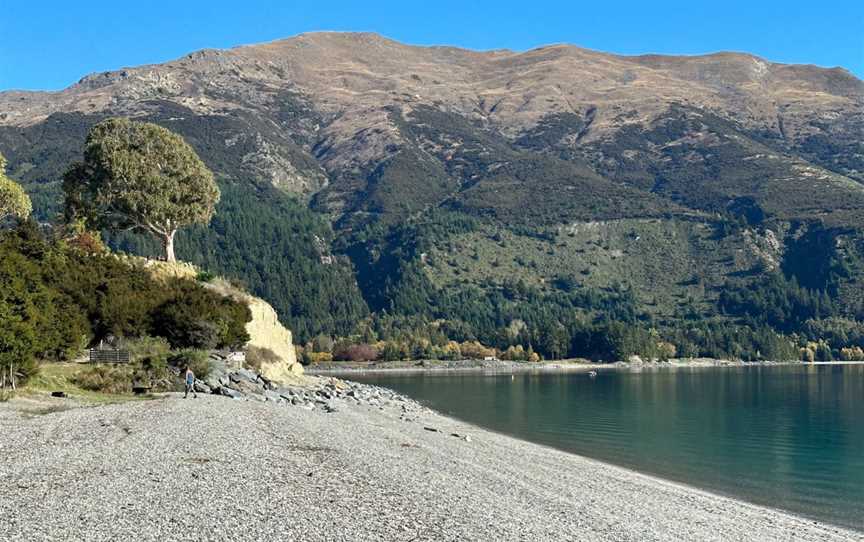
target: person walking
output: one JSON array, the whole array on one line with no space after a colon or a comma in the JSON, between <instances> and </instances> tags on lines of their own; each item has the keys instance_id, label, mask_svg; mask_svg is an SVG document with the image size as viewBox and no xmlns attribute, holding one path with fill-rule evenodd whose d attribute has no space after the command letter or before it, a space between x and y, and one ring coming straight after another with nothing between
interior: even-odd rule
<instances>
[{"instance_id":1,"label":"person walking","mask_svg":"<svg viewBox=\"0 0 864 542\"><path fill-rule=\"evenodd\" d=\"M195 379L195 375L191 368L187 366L185 374L185 390L184 399L188 397L189 392L192 391L193 395L193 398L197 398L197 394L194 388Z\"/></svg>"}]
</instances>

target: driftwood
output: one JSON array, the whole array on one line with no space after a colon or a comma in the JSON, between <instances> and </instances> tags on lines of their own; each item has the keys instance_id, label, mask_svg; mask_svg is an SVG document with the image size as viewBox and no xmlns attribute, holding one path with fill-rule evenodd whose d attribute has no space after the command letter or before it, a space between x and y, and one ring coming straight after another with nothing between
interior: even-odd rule
<instances>
[{"instance_id":1,"label":"driftwood","mask_svg":"<svg viewBox=\"0 0 864 542\"><path fill-rule=\"evenodd\" d=\"M13 369L13 364L10 363L8 366L8 382L13 392L16 390L16 373ZM7 373L5 372L3 367L0 367L0 390L6 389L7 385Z\"/></svg>"}]
</instances>

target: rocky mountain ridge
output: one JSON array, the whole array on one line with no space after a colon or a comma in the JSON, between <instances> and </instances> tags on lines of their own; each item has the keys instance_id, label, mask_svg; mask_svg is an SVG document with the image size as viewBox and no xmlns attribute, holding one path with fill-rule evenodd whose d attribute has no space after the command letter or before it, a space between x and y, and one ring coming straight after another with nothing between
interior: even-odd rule
<instances>
[{"instance_id":1,"label":"rocky mountain ridge","mask_svg":"<svg viewBox=\"0 0 864 542\"><path fill-rule=\"evenodd\" d=\"M311 33L269 43L224 50L202 50L168 63L89 75L62 92L0 92L0 126L32 127L57 114L159 116L166 122L180 123L185 115L243 118L248 125L258 118L264 126L250 126L220 142L226 149L243 143L251 148L242 155L243 167L292 192L313 193L355 168L370 169L411 143L397 121L411 119L419 108L431 108L460 116L513 142L550 120L566 115L568 122L580 124L577 133L562 134L567 147L605 141L624 129L662 121L671 104L712 112L749 130L769 133L793 147L808 137L863 127L864 83L841 68L825 69L809 66L775 64L751 55L730 53L685 57L650 55L629 57L600 53L562 44L521 52L503 51L479 52L449 47L412 47L367 33Z\"/></svg>"}]
</instances>

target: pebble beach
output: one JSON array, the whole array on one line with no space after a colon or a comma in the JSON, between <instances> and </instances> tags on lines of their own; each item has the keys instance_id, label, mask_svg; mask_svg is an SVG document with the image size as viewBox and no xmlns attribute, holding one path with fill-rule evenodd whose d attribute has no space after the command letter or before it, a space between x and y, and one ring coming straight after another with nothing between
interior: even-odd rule
<instances>
[{"instance_id":1,"label":"pebble beach","mask_svg":"<svg viewBox=\"0 0 864 542\"><path fill-rule=\"evenodd\" d=\"M0 407L0 541L73 540L285 540L294 541L585 540L847 541L864 539L863 534L768 509L490 432L442 415L387 390L349 382L319 401L290 400L318 394L294 391L278 402L202 394L196 399L169 394L150 400L68 408L62 401L31 411L12 401Z\"/></svg>"}]
</instances>

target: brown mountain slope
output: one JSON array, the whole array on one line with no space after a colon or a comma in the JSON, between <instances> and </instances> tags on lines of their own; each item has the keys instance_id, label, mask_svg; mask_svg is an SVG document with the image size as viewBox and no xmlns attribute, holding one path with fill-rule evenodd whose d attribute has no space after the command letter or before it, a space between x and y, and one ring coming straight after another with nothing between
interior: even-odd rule
<instances>
[{"instance_id":1,"label":"brown mountain slope","mask_svg":"<svg viewBox=\"0 0 864 542\"><path fill-rule=\"evenodd\" d=\"M814 118L836 109L862 107L864 84L844 70L774 64L747 54L725 53L688 57L657 56L622 57L563 45L543 47L523 53L505 51L477 52L449 47L416 47L403 45L371 33L313 33L260 45L246 46L224 51L203 50L169 63L90 75L64 91L54 93L0 92L3 124L29 124L57 111L92 113L144 100L175 97L198 113L211 113L223 107L253 108L272 100L274 92L289 89L307 94L323 111L331 114L405 103L445 104L464 114L472 114L514 129L532 125L539 116L557 111L577 112L584 104L614 106L678 102L729 109L740 107L752 115L752 122L774 123L781 107L807 106ZM246 88L229 99L224 90Z\"/></svg>"},{"instance_id":2,"label":"brown mountain slope","mask_svg":"<svg viewBox=\"0 0 864 542\"><path fill-rule=\"evenodd\" d=\"M212 166L225 176L265 180L292 193L319 194L319 206L336 214L371 211L364 201L377 190L369 179L402 152L420 152L442 163L451 179L441 181L441 194L423 196L427 206L447 199L445 195L474 185L486 172L453 171L448 162L464 152L467 139L479 140L476 152L493 156L482 164L487 170L525 157L499 149L516 142L525 151L555 152L580 169L586 164L612 181L659 193L696 208L713 206L687 195L708 188L719 199L759 195L753 179L723 179L722 166L692 152L721 146L734 161L746 160L778 179L820 179L857 201L857 186L844 177L864 180L864 154L860 136L864 128L864 83L844 70L777 64L746 54L729 53L684 57L650 55L625 57L559 44L521 53L503 50L479 52L449 47L413 47L369 33L312 33L274 42L225 50L203 50L167 63L89 75L63 92L0 92L0 123L19 137L6 136L6 150L31 182L50 182L51 171L41 171L24 150L36 130L56 132L57 119L85 126L107 115L126 115L147 118L176 128L211 155ZM411 133L428 122L431 112L471 126L454 134L451 123L434 127L435 135ZM689 125L662 136L670 124L683 122ZM655 137L646 145L645 131L652 131Z\"/></svg>"}]
</instances>

